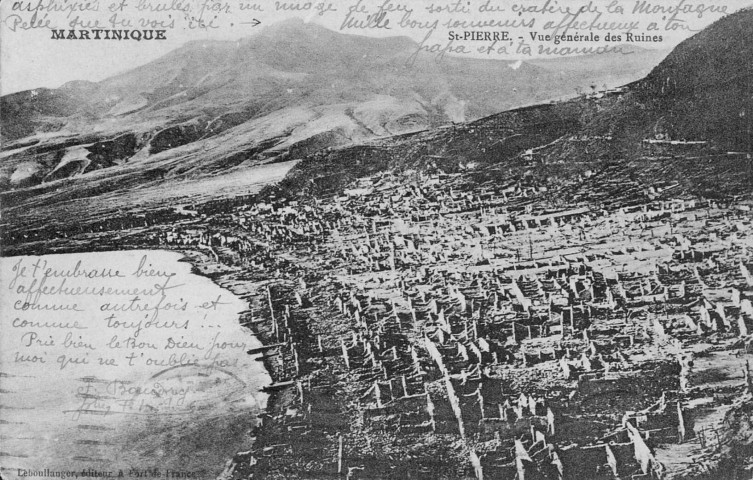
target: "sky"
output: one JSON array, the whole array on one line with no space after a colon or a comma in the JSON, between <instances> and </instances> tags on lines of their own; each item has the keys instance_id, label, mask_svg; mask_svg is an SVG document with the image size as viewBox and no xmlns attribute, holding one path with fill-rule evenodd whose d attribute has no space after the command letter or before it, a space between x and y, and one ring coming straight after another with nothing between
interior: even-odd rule
<instances>
[{"instance_id":1,"label":"sky","mask_svg":"<svg viewBox=\"0 0 753 480\"><path fill-rule=\"evenodd\" d=\"M286 4L269 0L256 0L256 5L263 10L239 10L240 3L250 6L254 0L11 0L3 0L0 7L0 95L41 87L56 88L71 80L98 81L147 63L192 40L234 40L256 34L265 26L291 18L300 18L343 33L377 36L407 36L429 48L446 48L448 41L448 29L444 21L488 21L519 22L534 19L533 28L453 28L455 32L464 30L509 31L512 38L527 37L533 32L544 33L547 21L554 25L572 21L575 28L582 21L582 29L571 28L568 33L588 33L586 25L596 21L598 25L621 24L639 20L640 26L633 32L642 34L649 23L655 20L661 30L653 33L662 35L662 42L639 45L645 48L670 48L723 15L707 9L701 16L697 12L699 8L727 8L728 14L753 4L753 0L733 0L697 2L693 0L644 0L653 13L633 14L634 5L641 0L401 0L341 0L308 3L304 0L290 0L286 5L294 10L284 10ZM148 15L151 20L176 21L175 27L166 32L167 41L51 40L51 29L43 27L24 29L19 22L30 20L31 12L16 11L30 5L64 9L69 11L37 11L36 26L49 21L57 28L68 28L78 15L86 21L98 18L105 26L115 10L116 19L135 19L134 15ZM511 61L526 57L516 53L513 45L506 54L482 55L476 52L477 42L466 42L473 56ZM190 28L184 15L176 15L176 10L189 5L192 17L213 25L207 27ZM692 31L676 28L667 30L667 18L675 13L667 8L682 10L675 15ZM379 6L383 6L382 28L354 28L365 22L368 14L378 26ZM85 15L72 11L88 2L98 8L98 13ZM417 27L437 19L439 23L426 40L428 30ZM623 6L623 13L606 11L609 5ZM413 29L399 24L402 19L414 23ZM172 12L152 12L169 6L174 7ZM595 7L604 12L600 18L590 9ZM262 22L257 27L251 24L255 18Z\"/></svg>"}]
</instances>

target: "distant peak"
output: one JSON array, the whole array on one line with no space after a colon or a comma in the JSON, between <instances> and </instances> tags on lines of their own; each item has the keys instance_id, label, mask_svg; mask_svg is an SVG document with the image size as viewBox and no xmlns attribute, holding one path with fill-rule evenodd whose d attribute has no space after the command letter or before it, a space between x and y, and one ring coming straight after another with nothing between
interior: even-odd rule
<instances>
[{"instance_id":1,"label":"distant peak","mask_svg":"<svg viewBox=\"0 0 753 480\"><path fill-rule=\"evenodd\" d=\"M271 24L265 25L259 33L263 35L274 34L279 34L283 32L287 32L294 31L299 34L306 32L336 33L314 22L308 22L303 20L302 18L294 17Z\"/></svg>"},{"instance_id":2,"label":"distant peak","mask_svg":"<svg viewBox=\"0 0 753 480\"><path fill-rule=\"evenodd\" d=\"M60 90L77 90L96 86L95 82L84 80L74 80L66 83L59 87Z\"/></svg>"}]
</instances>

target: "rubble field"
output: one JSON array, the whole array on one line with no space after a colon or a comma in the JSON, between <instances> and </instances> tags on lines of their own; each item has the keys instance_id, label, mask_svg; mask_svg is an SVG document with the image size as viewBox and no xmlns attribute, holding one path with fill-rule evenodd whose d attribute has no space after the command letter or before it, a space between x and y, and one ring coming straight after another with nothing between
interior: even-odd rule
<instances>
[{"instance_id":1,"label":"rubble field","mask_svg":"<svg viewBox=\"0 0 753 480\"><path fill-rule=\"evenodd\" d=\"M701 198L665 182L652 185L626 179L606 166L604 171L585 171L551 188L531 175L507 182L479 183L473 174L400 174L386 172L358 179L336 196L292 199L279 194L185 207L183 216L169 225L149 225L117 233L96 233L99 248L122 245L183 250L199 271L249 301L241 319L266 345L250 353L265 363L274 381L266 389L271 395L254 450L237 455L225 478L454 478L530 479L749 478L751 474L751 367L753 317L752 200L744 196ZM608 194L609 204L593 201Z\"/></svg>"}]
</instances>

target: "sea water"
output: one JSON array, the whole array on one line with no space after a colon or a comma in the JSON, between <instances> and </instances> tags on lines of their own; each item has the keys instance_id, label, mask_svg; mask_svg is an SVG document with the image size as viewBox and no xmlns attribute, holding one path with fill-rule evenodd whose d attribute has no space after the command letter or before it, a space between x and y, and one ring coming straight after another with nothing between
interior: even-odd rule
<instances>
[{"instance_id":1,"label":"sea water","mask_svg":"<svg viewBox=\"0 0 753 480\"><path fill-rule=\"evenodd\" d=\"M117 251L113 252L0 258L0 462L3 478L217 478L233 455L252 446L251 432L265 406L266 396L259 389L271 380L261 364L246 353L261 344L237 319L247 305L240 299L201 276L195 275L179 253L162 251Z\"/></svg>"}]
</instances>

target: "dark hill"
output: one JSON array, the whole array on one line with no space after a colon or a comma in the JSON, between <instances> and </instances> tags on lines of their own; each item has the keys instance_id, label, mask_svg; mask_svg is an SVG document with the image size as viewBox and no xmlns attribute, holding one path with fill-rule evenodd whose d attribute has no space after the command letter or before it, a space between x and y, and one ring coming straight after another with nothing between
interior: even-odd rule
<instances>
[{"instance_id":1,"label":"dark hill","mask_svg":"<svg viewBox=\"0 0 753 480\"><path fill-rule=\"evenodd\" d=\"M647 105L654 114L657 129L665 129L671 138L699 139L712 141L725 148L732 150L751 151L751 125L753 121L753 23L753 9L748 9L722 19L681 44L636 87L636 100Z\"/></svg>"},{"instance_id":2,"label":"dark hill","mask_svg":"<svg viewBox=\"0 0 753 480\"><path fill-rule=\"evenodd\" d=\"M470 162L477 164L479 180L516 168L556 182L556 176L576 176L586 170L607 169L645 187L655 183L677 184L695 194L714 196L750 191L753 181L750 156L753 103L753 10L747 9L725 17L681 44L644 79L633 83L619 93L587 95L571 101L510 111L484 118L461 127L384 140L368 146L356 146L311 158L299 164L281 185L287 195L309 192L316 194L336 192L347 180L382 169L457 172Z\"/></svg>"}]
</instances>

